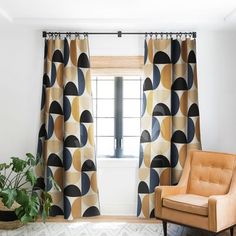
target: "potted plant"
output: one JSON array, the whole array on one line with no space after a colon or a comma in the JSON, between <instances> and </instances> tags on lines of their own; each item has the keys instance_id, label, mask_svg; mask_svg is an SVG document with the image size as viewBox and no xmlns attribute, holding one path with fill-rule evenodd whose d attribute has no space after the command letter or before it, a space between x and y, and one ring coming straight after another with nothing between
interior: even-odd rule
<instances>
[{"instance_id":1,"label":"potted plant","mask_svg":"<svg viewBox=\"0 0 236 236\"><path fill-rule=\"evenodd\" d=\"M34 173L34 168L40 160L30 153L27 153L25 159L17 157L11 157L9 164L5 163L0 163L0 229L10 229L17 228L28 222L31 222L37 220L38 216L41 215L44 222L48 216L52 201L51 195L45 190L38 189L41 191L36 192L37 188L35 188L36 181L37 179ZM47 181L51 181L55 188L60 191L60 188L51 176Z\"/></svg>"}]
</instances>

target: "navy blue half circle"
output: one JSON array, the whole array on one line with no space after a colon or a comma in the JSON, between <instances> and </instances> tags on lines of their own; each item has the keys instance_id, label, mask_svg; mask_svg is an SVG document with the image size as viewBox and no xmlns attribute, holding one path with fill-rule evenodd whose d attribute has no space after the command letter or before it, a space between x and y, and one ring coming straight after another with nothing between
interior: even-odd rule
<instances>
[{"instance_id":1,"label":"navy blue half circle","mask_svg":"<svg viewBox=\"0 0 236 236\"><path fill-rule=\"evenodd\" d=\"M194 123L192 119L188 117L188 134L187 139L188 137L188 143L189 143L193 140L195 133L195 128Z\"/></svg>"},{"instance_id":2,"label":"navy blue half circle","mask_svg":"<svg viewBox=\"0 0 236 236\"><path fill-rule=\"evenodd\" d=\"M156 186L160 185L159 184L159 175L154 169L150 168L150 193L153 193L155 190Z\"/></svg>"},{"instance_id":3,"label":"navy blue half circle","mask_svg":"<svg viewBox=\"0 0 236 236\"><path fill-rule=\"evenodd\" d=\"M84 172L82 172L81 180L82 182L81 181L82 189L82 194L83 196L87 194L90 188L90 180L88 175Z\"/></svg>"},{"instance_id":4,"label":"navy blue half circle","mask_svg":"<svg viewBox=\"0 0 236 236\"><path fill-rule=\"evenodd\" d=\"M90 68L90 63L87 55L85 54L87 53L81 53L78 59L77 66L83 68Z\"/></svg>"},{"instance_id":5,"label":"navy blue half circle","mask_svg":"<svg viewBox=\"0 0 236 236\"><path fill-rule=\"evenodd\" d=\"M185 135L182 131L178 130L177 131L176 130L172 136L172 137L171 141L175 143L187 143L187 140Z\"/></svg>"},{"instance_id":6,"label":"navy blue half circle","mask_svg":"<svg viewBox=\"0 0 236 236\"><path fill-rule=\"evenodd\" d=\"M78 139L73 135L71 135L67 137L64 142L64 146L67 147L75 147L73 148L77 147L80 147L80 143Z\"/></svg>"},{"instance_id":7,"label":"navy blue half circle","mask_svg":"<svg viewBox=\"0 0 236 236\"><path fill-rule=\"evenodd\" d=\"M73 197L77 197L81 196L81 192L79 188L75 185L69 185L65 187L64 190L64 195L66 196Z\"/></svg>"},{"instance_id":8,"label":"navy blue half circle","mask_svg":"<svg viewBox=\"0 0 236 236\"><path fill-rule=\"evenodd\" d=\"M51 78L50 86L52 87L54 84L56 80L56 68L55 63L51 63L51 76L50 80Z\"/></svg>"},{"instance_id":9,"label":"navy blue half circle","mask_svg":"<svg viewBox=\"0 0 236 236\"><path fill-rule=\"evenodd\" d=\"M71 211L71 205L69 200L64 194L64 218L67 219L70 217Z\"/></svg>"},{"instance_id":10,"label":"navy blue half circle","mask_svg":"<svg viewBox=\"0 0 236 236\"><path fill-rule=\"evenodd\" d=\"M171 91L171 112L172 116L176 115L179 109L180 103L178 94L174 91Z\"/></svg>"},{"instance_id":11,"label":"navy blue half circle","mask_svg":"<svg viewBox=\"0 0 236 236\"><path fill-rule=\"evenodd\" d=\"M148 48L146 40L144 42L144 64L146 64L148 53Z\"/></svg>"},{"instance_id":12,"label":"navy blue half circle","mask_svg":"<svg viewBox=\"0 0 236 236\"><path fill-rule=\"evenodd\" d=\"M175 90L187 90L188 88L187 83L185 79L181 77L180 77L176 79L172 85L172 88L170 89Z\"/></svg>"},{"instance_id":13,"label":"navy blue half circle","mask_svg":"<svg viewBox=\"0 0 236 236\"><path fill-rule=\"evenodd\" d=\"M41 157L42 153L42 143L41 139L38 139L37 150L37 156Z\"/></svg>"},{"instance_id":14,"label":"navy blue half circle","mask_svg":"<svg viewBox=\"0 0 236 236\"><path fill-rule=\"evenodd\" d=\"M69 170L72 164L72 157L70 151L66 148L64 148L63 153L63 164L65 171Z\"/></svg>"},{"instance_id":15,"label":"navy blue half circle","mask_svg":"<svg viewBox=\"0 0 236 236\"><path fill-rule=\"evenodd\" d=\"M84 110L81 115L80 118L80 122L87 123L93 123L93 118L91 113L89 112L91 111L85 110Z\"/></svg>"},{"instance_id":16,"label":"navy blue half circle","mask_svg":"<svg viewBox=\"0 0 236 236\"><path fill-rule=\"evenodd\" d=\"M47 175L46 181L47 185L46 183L46 190L49 191L52 189L52 181L49 179L54 176L53 175L51 168L50 170L50 167L47 167L46 170L46 177Z\"/></svg>"},{"instance_id":17,"label":"navy blue half circle","mask_svg":"<svg viewBox=\"0 0 236 236\"><path fill-rule=\"evenodd\" d=\"M166 53L162 51L159 51L155 53L153 61L153 64L170 64L171 62L169 57Z\"/></svg>"},{"instance_id":18,"label":"navy blue half circle","mask_svg":"<svg viewBox=\"0 0 236 236\"><path fill-rule=\"evenodd\" d=\"M155 209L152 209L151 214L150 212L149 218L155 218Z\"/></svg>"},{"instance_id":19,"label":"navy blue half circle","mask_svg":"<svg viewBox=\"0 0 236 236\"><path fill-rule=\"evenodd\" d=\"M191 50L188 56L188 63L196 63L196 56L194 51L192 50Z\"/></svg>"},{"instance_id":20,"label":"navy blue half circle","mask_svg":"<svg viewBox=\"0 0 236 236\"><path fill-rule=\"evenodd\" d=\"M64 214L62 210L59 206L55 205L53 205L50 207L49 214L49 215L54 217L55 216L60 215L64 215Z\"/></svg>"},{"instance_id":21,"label":"navy blue half circle","mask_svg":"<svg viewBox=\"0 0 236 236\"><path fill-rule=\"evenodd\" d=\"M44 48L44 58L45 60L48 54L48 41L49 40L45 39Z\"/></svg>"},{"instance_id":22,"label":"navy blue half circle","mask_svg":"<svg viewBox=\"0 0 236 236\"><path fill-rule=\"evenodd\" d=\"M65 67L68 63L69 59L69 46L67 38L65 38L64 41L64 65Z\"/></svg>"},{"instance_id":23,"label":"navy blue half circle","mask_svg":"<svg viewBox=\"0 0 236 236\"><path fill-rule=\"evenodd\" d=\"M44 178L40 177L36 179L36 182L33 188L33 190L39 190L40 189L45 190L45 185Z\"/></svg>"},{"instance_id":24,"label":"navy blue half circle","mask_svg":"<svg viewBox=\"0 0 236 236\"><path fill-rule=\"evenodd\" d=\"M87 217L96 216L100 215L100 212L98 208L94 206L90 206L92 207L87 208L85 212L83 213L83 217Z\"/></svg>"},{"instance_id":25,"label":"navy blue half circle","mask_svg":"<svg viewBox=\"0 0 236 236\"><path fill-rule=\"evenodd\" d=\"M57 101L53 101L50 106L49 111L49 113L54 114L58 114L63 115L63 113L62 109L60 105Z\"/></svg>"},{"instance_id":26,"label":"navy blue half circle","mask_svg":"<svg viewBox=\"0 0 236 236\"><path fill-rule=\"evenodd\" d=\"M138 194L137 207L137 216L139 216L141 212L141 207L142 205L140 196Z\"/></svg>"},{"instance_id":27,"label":"navy blue half circle","mask_svg":"<svg viewBox=\"0 0 236 236\"><path fill-rule=\"evenodd\" d=\"M48 120L48 127L47 132L48 130L47 135L47 139L50 139L52 137L54 129L54 123L53 118L50 114Z\"/></svg>"},{"instance_id":28,"label":"navy blue half circle","mask_svg":"<svg viewBox=\"0 0 236 236\"><path fill-rule=\"evenodd\" d=\"M191 66L192 65L188 64L188 89L192 89L191 88L193 84L193 78L194 74L193 76L193 71Z\"/></svg>"},{"instance_id":29,"label":"navy blue half circle","mask_svg":"<svg viewBox=\"0 0 236 236\"><path fill-rule=\"evenodd\" d=\"M49 77L48 77L47 73L44 73L43 78L43 85L47 88L51 86Z\"/></svg>"},{"instance_id":30,"label":"navy blue half circle","mask_svg":"<svg viewBox=\"0 0 236 236\"><path fill-rule=\"evenodd\" d=\"M79 68L78 69L78 95L80 96L84 93L85 87L85 82L84 75L83 71Z\"/></svg>"},{"instance_id":31,"label":"navy blue half circle","mask_svg":"<svg viewBox=\"0 0 236 236\"><path fill-rule=\"evenodd\" d=\"M82 167L82 171L96 171L96 167L93 161L91 160L87 160L83 163Z\"/></svg>"},{"instance_id":32,"label":"navy blue half circle","mask_svg":"<svg viewBox=\"0 0 236 236\"><path fill-rule=\"evenodd\" d=\"M69 99L65 96L64 95L63 102L64 117L64 121L66 121L70 118L71 112L71 105Z\"/></svg>"},{"instance_id":33,"label":"navy blue half circle","mask_svg":"<svg viewBox=\"0 0 236 236\"><path fill-rule=\"evenodd\" d=\"M138 186L138 193L142 194L143 193L149 193L149 189L147 183L146 183L143 181L141 181Z\"/></svg>"},{"instance_id":34,"label":"navy blue half circle","mask_svg":"<svg viewBox=\"0 0 236 236\"><path fill-rule=\"evenodd\" d=\"M58 62L63 63L63 57L61 51L57 49L57 50L54 51L52 59L53 62Z\"/></svg>"},{"instance_id":35,"label":"navy blue half circle","mask_svg":"<svg viewBox=\"0 0 236 236\"><path fill-rule=\"evenodd\" d=\"M162 167L160 168L166 167L170 167L170 163L169 161L165 156L161 155L158 155L156 156L152 159L151 166L149 167L153 168L157 168Z\"/></svg>"},{"instance_id":36,"label":"navy blue half circle","mask_svg":"<svg viewBox=\"0 0 236 236\"><path fill-rule=\"evenodd\" d=\"M64 167L63 166L62 162L58 155L54 154L56 153L51 153L48 158L47 163L48 167L49 166Z\"/></svg>"},{"instance_id":37,"label":"navy blue half circle","mask_svg":"<svg viewBox=\"0 0 236 236\"><path fill-rule=\"evenodd\" d=\"M145 93L143 93L142 102L142 107L141 116L143 116L145 112L146 108L146 97Z\"/></svg>"},{"instance_id":38,"label":"navy blue half circle","mask_svg":"<svg viewBox=\"0 0 236 236\"><path fill-rule=\"evenodd\" d=\"M179 159L179 155L178 150L175 144L173 143L171 143L171 167L174 168L177 164Z\"/></svg>"},{"instance_id":39,"label":"navy blue half circle","mask_svg":"<svg viewBox=\"0 0 236 236\"><path fill-rule=\"evenodd\" d=\"M152 83L151 79L148 77L144 80L143 87L143 91L153 90Z\"/></svg>"},{"instance_id":40,"label":"navy blue half circle","mask_svg":"<svg viewBox=\"0 0 236 236\"><path fill-rule=\"evenodd\" d=\"M140 143L139 154L139 166L140 168L143 162L144 154L142 145Z\"/></svg>"},{"instance_id":41,"label":"navy blue half circle","mask_svg":"<svg viewBox=\"0 0 236 236\"><path fill-rule=\"evenodd\" d=\"M141 135L140 142L143 143L151 142L151 138L150 133L146 130L144 130Z\"/></svg>"},{"instance_id":42,"label":"navy blue half circle","mask_svg":"<svg viewBox=\"0 0 236 236\"><path fill-rule=\"evenodd\" d=\"M171 114L169 109L166 105L162 103L158 103L154 108L153 111L152 116L170 116Z\"/></svg>"},{"instance_id":43,"label":"navy blue half circle","mask_svg":"<svg viewBox=\"0 0 236 236\"><path fill-rule=\"evenodd\" d=\"M86 126L81 123L80 126L80 147L81 147L85 146L88 140L88 135L87 131Z\"/></svg>"},{"instance_id":44,"label":"navy blue half circle","mask_svg":"<svg viewBox=\"0 0 236 236\"><path fill-rule=\"evenodd\" d=\"M42 124L40 128L38 136L39 138L42 137L46 137L47 135L45 127L45 124Z\"/></svg>"},{"instance_id":45,"label":"navy blue half circle","mask_svg":"<svg viewBox=\"0 0 236 236\"><path fill-rule=\"evenodd\" d=\"M179 41L177 40L172 40L171 43L171 60L173 64L176 64L178 61L180 57L181 52L180 45Z\"/></svg>"},{"instance_id":46,"label":"navy blue half circle","mask_svg":"<svg viewBox=\"0 0 236 236\"><path fill-rule=\"evenodd\" d=\"M195 103L193 103L190 107L188 111L188 116L190 117L194 117L199 116L199 112L198 105Z\"/></svg>"},{"instance_id":47,"label":"navy blue half circle","mask_svg":"<svg viewBox=\"0 0 236 236\"><path fill-rule=\"evenodd\" d=\"M154 117L152 117L152 141L154 141L159 137L160 131L160 125L158 120Z\"/></svg>"},{"instance_id":48,"label":"navy blue half circle","mask_svg":"<svg viewBox=\"0 0 236 236\"><path fill-rule=\"evenodd\" d=\"M160 82L160 72L158 67L154 64L153 67L153 87L152 85L153 89L156 89L158 86Z\"/></svg>"},{"instance_id":49,"label":"navy blue half circle","mask_svg":"<svg viewBox=\"0 0 236 236\"><path fill-rule=\"evenodd\" d=\"M42 91L41 104L41 110L42 110L45 104L46 96L46 91L44 86L42 86Z\"/></svg>"},{"instance_id":50,"label":"navy blue half circle","mask_svg":"<svg viewBox=\"0 0 236 236\"><path fill-rule=\"evenodd\" d=\"M71 96L78 96L78 93L76 85L72 82L68 82L65 87L64 91L64 95Z\"/></svg>"}]
</instances>

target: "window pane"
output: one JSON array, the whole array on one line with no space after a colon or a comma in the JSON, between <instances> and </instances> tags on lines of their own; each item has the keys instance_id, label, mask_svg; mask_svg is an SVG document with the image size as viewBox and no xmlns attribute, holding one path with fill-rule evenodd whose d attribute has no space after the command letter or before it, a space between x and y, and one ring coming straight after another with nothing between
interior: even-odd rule
<instances>
[{"instance_id":1,"label":"window pane","mask_svg":"<svg viewBox=\"0 0 236 236\"><path fill-rule=\"evenodd\" d=\"M134 136L139 136L140 134L140 119L138 118L124 118L123 121L123 135L126 136L126 135L131 136L131 135Z\"/></svg>"},{"instance_id":2,"label":"window pane","mask_svg":"<svg viewBox=\"0 0 236 236\"><path fill-rule=\"evenodd\" d=\"M112 137L97 137L97 156L102 156L106 155L113 156L114 154L114 138Z\"/></svg>"},{"instance_id":3,"label":"window pane","mask_svg":"<svg viewBox=\"0 0 236 236\"><path fill-rule=\"evenodd\" d=\"M126 98L140 98L140 81L125 81L124 79L123 84L123 97Z\"/></svg>"},{"instance_id":4,"label":"window pane","mask_svg":"<svg viewBox=\"0 0 236 236\"><path fill-rule=\"evenodd\" d=\"M98 79L97 84L98 95L97 93L97 98L114 98L114 80L112 81L108 80L110 81L99 81L99 77Z\"/></svg>"},{"instance_id":5,"label":"window pane","mask_svg":"<svg viewBox=\"0 0 236 236\"><path fill-rule=\"evenodd\" d=\"M113 99L111 100L97 100L97 116L100 117L114 117L114 101Z\"/></svg>"},{"instance_id":6,"label":"window pane","mask_svg":"<svg viewBox=\"0 0 236 236\"><path fill-rule=\"evenodd\" d=\"M140 117L140 99L132 99L134 100L128 99L130 100L124 99L123 102L123 116L126 117Z\"/></svg>"},{"instance_id":7,"label":"window pane","mask_svg":"<svg viewBox=\"0 0 236 236\"><path fill-rule=\"evenodd\" d=\"M114 119L112 118L97 118L97 135L99 136L103 135L110 136L114 136Z\"/></svg>"},{"instance_id":8,"label":"window pane","mask_svg":"<svg viewBox=\"0 0 236 236\"><path fill-rule=\"evenodd\" d=\"M93 77L91 83L92 81L92 94L93 98L96 98L97 94L96 93L96 80L93 80L97 78L95 77Z\"/></svg>"},{"instance_id":9,"label":"window pane","mask_svg":"<svg viewBox=\"0 0 236 236\"><path fill-rule=\"evenodd\" d=\"M97 113L96 108L96 104L97 100L95 99L93 99L93 116L96 117L97 116L96 111Z\"/></svg>"},{"instance_id":10,"label":"window pane","mask_svg":"<svg viewBox=\"0 0 236 236\"><path fill-rule=\"evenodd\" d=\"M94 127L94 136L96 137L97 134L96 133L97 122L95 116L94 118L94 125L93 123Z\"/></svg>"},{"instance_id":11,"label":"window pane","mask_svg":"<svg viewBox=\"0 0 236 236\"><path fill-rule=\"evenodd\" d=\"M124 156L133 156L138 157L139 155L139 144L140 146L139 142L140 138L138 137L124 137L123 140L123 148L124 146L123 150Z\"/></svg>"}]
</instances>

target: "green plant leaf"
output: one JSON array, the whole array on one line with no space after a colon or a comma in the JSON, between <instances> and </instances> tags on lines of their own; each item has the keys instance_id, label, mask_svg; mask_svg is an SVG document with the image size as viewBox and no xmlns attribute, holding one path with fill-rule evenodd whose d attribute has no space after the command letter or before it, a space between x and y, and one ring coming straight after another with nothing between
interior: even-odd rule
<instances>
[{"instance_id":1,"label":"green plant leaf","mask_svg":"<svg viewBox=\"0 0 236 236\"><path fill-rule=\"evenodd\" d=\"M52 176L51 177L50 175L49 180L56 189L57 191L61 191L61 189L57 182L56 182Z\"/></svg>"},{"instance_id":2,"label":"green plant leaf","mask_svg":"<svg viewBox=\"0 0 236 236\"><path fill-rule=\"evenodd\" d=\"M37 218L38 214L39 214L40 204L38 197L34 196L31 196L28 206L29 210L28 214L33 217L36 218Z\"/></svg>"},{"instance_id":3,"label":"green plant leaf","mask_svg":"<svg viewBox=\"0 0 236 236\"><path fill-rule=\"evenodd\" d=\"M2 189L4 187L6 179L6 176L2 175L0 175L0 189Z\"/></svg>"},{"instance_id":4,"label":"green plant leaf","mask_svg":"<svg viewBox=\"0 0 236 236\"><path fill-rule=\"evenodd\" d=\"M15 199L17 203L24 207L26 207L28 204L29 200L29 196L26 191L25 189L19 190L20 189L16 190L16 192L17 194Z\"/></svg>"},{"instance_id":5,"label":"green plant leaf","mask_svg":"<svg viewBox=\"0 0 236 236\"><path fill-rule=\"evenodd\" d=\"M28 165L33 166L37 165L36 164L36 158L33 154L29 153L26 153L26 155L28 159L27 161Z\"/></svg>"},{"instance_id":6,"label":"green plant leaf","mask_svg":"<svg viewBox=\"0 0 236 236\"><path fill-rule=\"evenodd\" d=\"M7 163L1 163L0 166L0 171L5 170L3 169L7 169L11 166L6 164Z\"/></svg>"},{"instance_id":7,"label":"green plant leaf","mask_svg":"<svg viewBox=\"0 0 236 236\"><path fill-rule=\"evenodd\" d=\"M1 195L3 204L8 208L12 208L11 207L13 204L17 195L16 189L3 189L0 194Z\"/></svg>"},{"instance_id":8,"label":"green plant leaf","mask_svg":"<svg viewBox=\"0 0 236 236\"><path fill-rule=\"evenodd\" d=\"M33 220L32 216L28 215L29 214L24 214L20 219L21 222L25 224Z\"/></svg>"},{"instance_id":9,"label":"green plant leaf","mask_svg":"<svg viewBox=\"0 0 236 236\"><path fill-rule=\"evenodd\" d=\"M12 166L13 171L15 171L17 173L22 172L25 168L27 166L27 162L26 161L21 159L17 157L11 157L12 161L13 168Z\"/></svg>"},{"instance_id":10,"label":"green plant leaf","mask_svg":"<svg viewBox=\"0 0 236 236\"><path fill-rule=\"evenodd\" d=\"M30 182L32 186L35 184L37 179L32 170L27 170L25 174L26 176L26 180Z\"/></svg>"}]
</instances>

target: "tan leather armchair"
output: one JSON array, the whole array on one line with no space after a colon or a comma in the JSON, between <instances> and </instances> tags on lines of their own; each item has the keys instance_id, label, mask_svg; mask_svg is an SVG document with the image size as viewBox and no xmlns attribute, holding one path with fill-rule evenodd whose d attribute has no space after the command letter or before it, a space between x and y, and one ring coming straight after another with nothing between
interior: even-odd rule
<instances>
[{"instance_id":1,"label":"tan leather armchair","mask_svg":"<svg viewBox=\"0 0 236 236\"><path fill-rule=\"evenodd\" d=\"M158 186L155 190L155 214L156 218L161 219L163 223L164 236L167 236L167 222L170 222L197 228L209 231L215 235L223 230L230 229L231 235L233 235L233 228L236 223L236 155L212 152L200 151L195 150L190 152L186 160L182 176L177 186Z\"/></svg>"}]
</instances>

